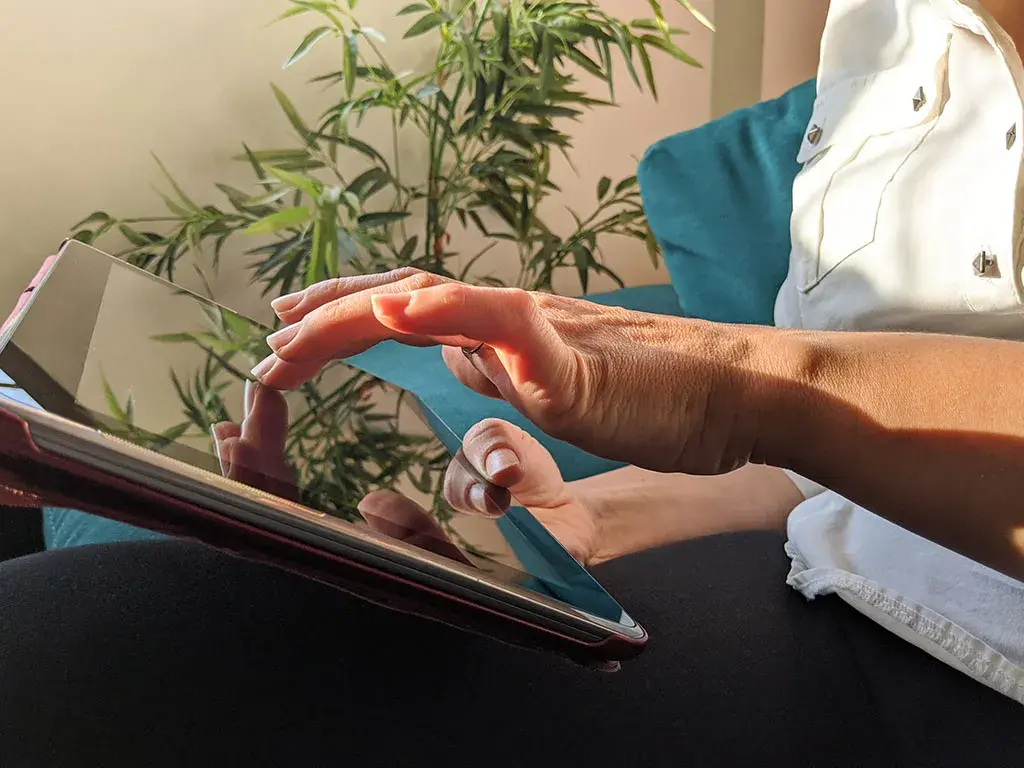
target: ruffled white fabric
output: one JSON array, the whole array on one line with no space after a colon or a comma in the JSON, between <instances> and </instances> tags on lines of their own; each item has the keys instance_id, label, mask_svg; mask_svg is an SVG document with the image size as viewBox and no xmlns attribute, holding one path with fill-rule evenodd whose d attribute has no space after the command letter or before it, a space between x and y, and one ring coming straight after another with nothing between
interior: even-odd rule
<instances>
[{"instance_id":1,"label":"ruffled white fabric","mask_svg":"<svg viewBox=\"0 0 1024 768\"><path fill-rule=\"evenodd\" d=\"M790 515L786 550L793 563L787 582L809 599L834 593L859 611L932 656L1024 705L1024 584L912 534L833 493L825 492L807 500Z\"/></svg>"}]
</instances>

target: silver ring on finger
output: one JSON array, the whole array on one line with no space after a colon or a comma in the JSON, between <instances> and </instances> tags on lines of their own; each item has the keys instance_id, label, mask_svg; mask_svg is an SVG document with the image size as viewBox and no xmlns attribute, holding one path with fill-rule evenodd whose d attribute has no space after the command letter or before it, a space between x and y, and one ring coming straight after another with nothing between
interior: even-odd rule
<instances>
[{"instance_id":1,"label":"silver ring on finger","mask_svg":"<svg viewBox=\"0 0 1024 768\"><path fill-rule=\"evenodd\" d=\"M461 348L463 354L466 358L471 360L474 356L478 354L486 345L485 343L480 343L473 348L465 347Z\"/></svg>"}]
</instances>

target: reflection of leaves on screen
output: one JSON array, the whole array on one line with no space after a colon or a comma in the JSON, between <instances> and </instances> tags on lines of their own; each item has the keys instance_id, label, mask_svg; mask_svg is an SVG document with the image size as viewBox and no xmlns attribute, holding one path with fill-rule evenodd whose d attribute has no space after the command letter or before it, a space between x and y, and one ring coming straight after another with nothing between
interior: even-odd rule
<instances>
[{"instance_id":1,"label":"reflection of leaves on screen","mask_svg":"<svg viewBox=\"0 0 1024 768\"><path fill-rule=\"evenodd\" d=\"M123 405L121 404L105 376L103 382L104 396L111 416L104 420L106 429L115 436L154 451L162 452L173 445L187 433L192 426L190 420L175 425L160 434L136 427L134 416L134 399L130 391Z\"/></svg>"},{"instance_id":2,"label":"reflection of leaves on screen","mask_svg":"<svg viewBox=\"0 0 1024 768\"><path fill-rule=\"evenodd\" d=\"M353 367L333 365L298 391L299 403L292 403L292 415L285 451L298 477L302 503L312 508L332 513L344 519L359 521L357 505L371 491L412 485L428 501L428 512L471 554L486 556L459 537L451 525L453 514L442 495L444 475L450 457L435 436L411 434L400 429L401 396L394 408L382 406L379 395L385 385L378 379ZM167 441L205 440L209 449L211 426L232 417L224 399L226 390L237 387L248 378L246 372L269 352L263 330L239 315L219 307L205 306L210 330L160 335L153 339L170 344L192 344L206 352L205 362L194 371L169 371L186 420L158 436L148 438L150 444L166 445ZM138 443L147 437L133 423L134 400L130 394L122 402L105 382L106 405L124 438Z\"/></svg>"}]
</instances>

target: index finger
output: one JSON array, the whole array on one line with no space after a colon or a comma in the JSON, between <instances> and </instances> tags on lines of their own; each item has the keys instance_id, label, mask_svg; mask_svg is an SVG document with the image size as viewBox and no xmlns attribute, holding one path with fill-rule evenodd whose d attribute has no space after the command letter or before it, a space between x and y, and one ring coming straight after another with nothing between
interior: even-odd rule
<instances>
[{"instance_id":1,"label":"index finger","mask_svg":"<svg viewBox=\"0 0 1024 768\"><path fill-rule=\"evenodd\" d=\"M329 300L318 304L298 321L270 335L267 342L276 355L285 362L302 363L349 357L360 353L382 341L415 335L403 334L381 323L373 310L372 300L374 296L407 292L441 283L444 279L429 273L418 272L397 281L373 281L354 284L364 288L351 293L349 283L327 284L311 294L310 302L320 302L324 297L334 296ZM403 343L417 345L430 345L435 343L430 339L402 338Z\"/></svg>"}]
</instances>

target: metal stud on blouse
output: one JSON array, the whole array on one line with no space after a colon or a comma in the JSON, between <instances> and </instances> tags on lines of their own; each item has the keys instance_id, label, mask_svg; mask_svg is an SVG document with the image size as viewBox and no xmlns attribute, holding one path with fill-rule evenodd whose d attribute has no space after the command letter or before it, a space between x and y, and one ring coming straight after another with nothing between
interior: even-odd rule
<instances>
[{"instance_id":1,"label":"metal stud on blouse","mask_svg":"<svg viewBox=\"0 0 1024 768\"><path fill-rule=\"evenodd\" d=\"M995 256L988 252L983 250L976 255L972 263L975 275L979 277L998 277L998 265Z\"/></svg>"},{"instance_id":2,"label":"metal stud on blouse","mask_svg":"<svg viewBox=\"0 0 1024 768\"><path fill-rule=\"evenodd\" d=\"M923 87L919 87L916 92L912 100L913 108L915 112L920 111L927 102L927 97L924 91Z\"/></svg>"}]
</instances>

